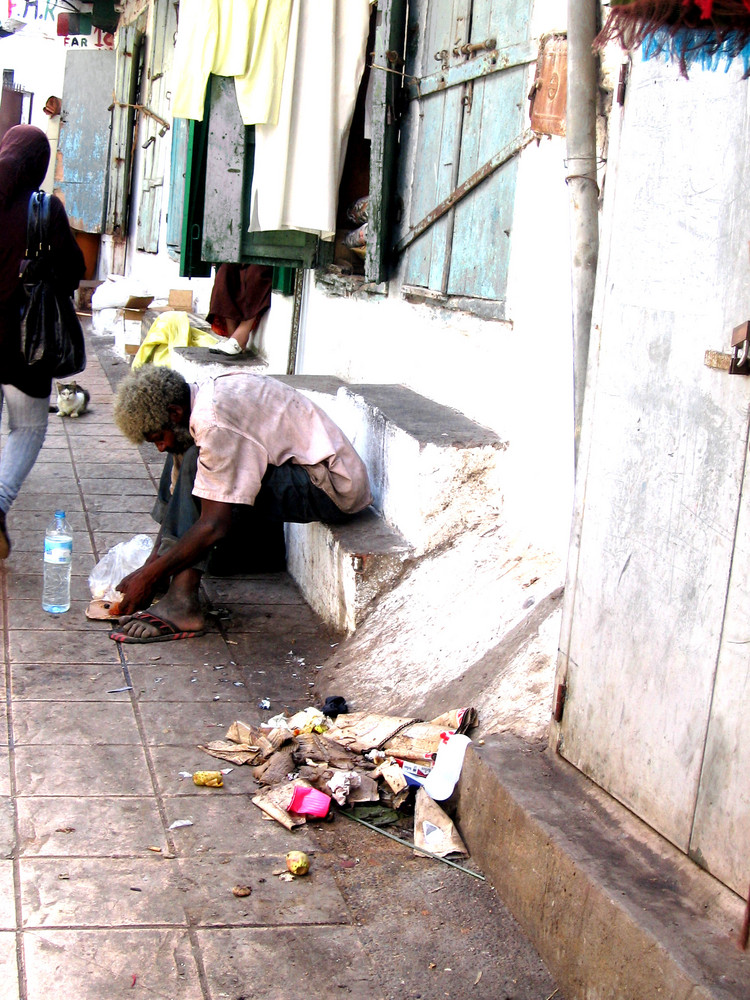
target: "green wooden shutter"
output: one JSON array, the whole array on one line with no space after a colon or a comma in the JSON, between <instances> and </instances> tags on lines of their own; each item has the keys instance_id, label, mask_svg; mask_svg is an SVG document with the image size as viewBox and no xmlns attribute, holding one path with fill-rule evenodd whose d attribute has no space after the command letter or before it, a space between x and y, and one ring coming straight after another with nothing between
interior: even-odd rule
<instances>
[{"instance_id":1,"label":"green wooden shutter","mask_svg":"<svg viewBox=\"0 0 750 1000\"><path fill-rule=\"evenodd\" d=\"M209 81L204 122L189 122L190 137L187 156L183 218L182 275L210 274L210 265L225 262L257 263L275 266L312 268L332 256L333 246L312 234L294 231L270 231L252 234L247 231L252 180L254 128L243 125L237 105L233 82L230 78L212 76ZM279 281L285 288L289 281L279 277ZM201 262L207 271L199 270Z\"/></svg>"},{"instance_id":2,"label":"green wooden shutter","mask_svg":"<svg viewBox=\"0 0 750 1000\"><path fill-rule=\"evenodd\" d=\"M127 236L131 187L130 183L135 111L134 107L139 92L146 21L145 12L133 23L117 31L115 47L116 51L115 90L112 114L108 200L105 223L105 233L122 237Z\"/></svg>"},{"instance_id":3,"label":"green wooden shutter","mask_svg":"<svg viewBox=\"0 0 750 1000\"><path fill-rule=\"evenodd\" d=\"M153 253L158 252L164 178L170 153L168 91L173 50L173 39L177 24L174 4L168 0L157 0L154 8L153 27L145 91L144 107L154 115L140 111L139 143L142 147L142 183L138 216L137 249Z\"/></svg>"},{"instance_id":4,"label":"green wooden shutter","mask_svg":"<svg viewBox=\"0 0 750 1000\"><path fill-rule=\"evenodd\" d=\"M172 120L172 132L170 162L170 177L168 197L166 242L169 256L176 260L180 260L180 248L182 244L183 213L189 132L188 121L179 118Z\"/></svg>"},{"instance_id":5,"label":"green wooden shutter","mask_svg":"<svg viewBox=\"0 0 750 1000\"><path fill-rule=\"evenodd\" d=\"M180 266L180 275L184 277L208 277L211 273L211 264L202 260L201 255L203 235L205 178L207 143L207 123L190 120L187 124L188 136L184 182L184 193Z\"/></svg>"},{"instance_id":6,"label":"green wooden shutter","mask_svg":"<svg viewBox=\"0 0 750 1000\"><path fill-rule=\"evenodd\" d=\"M395 205L396 162L398 154L400 93L402 86L400 71L403 65L405 42L406 0L381 0L378 6L372 85L370 175L368 235L365 275L371 281L380 282L386 279L392 264L390 252Z\"/></svg>"},{"instance_id":7,"label":"green wooden shutter","mask_svg":"<svg viewBox=\"0 0 750 1000\"><path fill-rule=\"evenodd\" d=\"M520 55L517 62L499 72L491 72L455 86L446 83L413 101L409 113L409 143L414 165L410 181L411 200L405 234L428 216L482 166L523 136L526 107L528 56ZM408 250L404 278L406 284L448 296L485 299L504 302L513 222L518 156L511 157L424 231ZM418 51L406 68L411 79L431 78L443 69L446 81L462 67L480 57L481 51L470 54L460 51L463 44L477 45L492 38L498 50L509 49L528 38L529 0L419 0L418 7L421 37Z\"/></svg>"}]
</instances>

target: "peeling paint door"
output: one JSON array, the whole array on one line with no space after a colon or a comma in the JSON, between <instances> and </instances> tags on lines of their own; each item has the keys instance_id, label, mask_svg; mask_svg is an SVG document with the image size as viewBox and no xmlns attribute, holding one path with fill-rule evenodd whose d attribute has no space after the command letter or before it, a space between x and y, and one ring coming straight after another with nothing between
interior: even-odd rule
<instances>
[{"instance_id":1,"label":"peeling paint door","mask_svg":"<svg viewBox=\"0 0 750 1000\"><path fill-rule=\"evenodd\" d=\"M526 117L527 65L523 61L499 72L488 72L454 85L450 76L491 57L493 50L505 50L529 38L529 0L421 0L410 13L410 36L419 38L417 50L408 54L406 76L426 83L439 75L447 81L410 103L407 131L414 136L413 182L408 213L408 227L415 227L478 170L521 135ZM514 155L422 234L408 250L405 283L443 295L505 300L518 160Z\"/></svg>"},{"instance_id":2,"label":"peeling paint door","mask_svg":"<svg viewBox=\"0 0 750 1000\"><path fill-rule=\"evenodd\" d=\"M172 143L170 129L176 126L170 120L168 84L170 80L177 20L175 5L167 0L159 0L154 7L146 80L146 107L143 111L139 139L142 149L142 184L137 222L137 249L152 253L158 252L165 176L168 172Z\"/></svg>"},{"instance_id":3,"label":"peeling paint door","mask_svg":"<svg viewBox=\"0 0 750 1000\"><path fill-rule=\"evenodd\" d=\"M750 623L744 614L750 605L750 483L746 483L750 414L750 379L705 366L706 350L728 351L733 327L750 316L750 273L746 240L750 227L747 83L735 65L728 74L691 69L689 82L672 65L635 61L619 137L613 134L608 171L597 296L579 465L573 546L568 577L558 679L566 682L567 694L558 736L562 755L729 886L746 895L750 877ZM687 135L712 137L684 156Z\"/></svg>"},{"instance_id":4,"label":"peeling paint door","mask_svg":"<svg viewBox=\"0 0 750 1000\"><path fill-rule=\"evenodd\" d=\"M55 173L54 190L64 203L73 229L89 233L102 233L107 191L107 177L110 147L111 102L115 70L115 52L108 50L71 50L66 55L60 124Z\"/></svg>"}]
</instances>

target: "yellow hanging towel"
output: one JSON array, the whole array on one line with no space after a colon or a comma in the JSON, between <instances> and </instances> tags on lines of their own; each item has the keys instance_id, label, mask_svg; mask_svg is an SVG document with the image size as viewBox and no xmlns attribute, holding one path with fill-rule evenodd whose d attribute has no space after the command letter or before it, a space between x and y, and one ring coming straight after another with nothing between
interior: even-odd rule
<instances>
[{"instance_id":1,"label":"yellow hanging towel","mask_svg":"<svg viewBox=\"0 0 750 1000\"><path fill-rule=\"evenodd\" d=\"M180 311L169 311L163 313L153 322L132 363L132 369L136 369L147 363L172 368L172 349L179 347L211 347L220 342L220 338L211 333L190 326L188 314Z\"/></svg>"}]
</instances>

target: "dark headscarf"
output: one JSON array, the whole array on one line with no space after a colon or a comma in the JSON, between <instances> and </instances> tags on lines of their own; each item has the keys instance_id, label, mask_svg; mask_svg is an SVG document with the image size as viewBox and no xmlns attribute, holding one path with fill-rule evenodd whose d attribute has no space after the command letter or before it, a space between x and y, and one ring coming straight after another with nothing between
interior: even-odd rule
<instances>
[{"instance_id":1,"label":"dark headscarf","mask_svg":"<svg viewBox=\"0 0 750 1000\"><path fill-rule=\"evenodd\" d=\"M26 248L26 233L29 199L32 192L40 187L46 172L50 156L49 142L43 131L31 125L19 125L8 129L0 143L0 231L3 235L0 245L0 303L7 301L17 288L20 261L24 256Z\"/></svg>"},{"instance_id":2,"label":"dark headscarf","mask_svg":"<svg viewBox=\"0 0 750 1000\"><path fill-rule=\"evenodd\" d=\"M20 352L20 284L19 271L26 251L28 207L31 194L42 186L50 158L50 147L45 132L33 126L20 124L9 129L0 142L0 279L0 383L15 385L29 395L41 397L50 392L49 375L25 369ZM48 235L51 261L60 284L71 291L76 288L85 271L83 256L71 232L62 202L53 195L50 199L50 217Z\"/></svg>"},{"instance_id":3,"label":"dark headscarf","mask_svg":"<svg viewBox=\"0 0 750 1000\"><path fill-rule=\"evenodd\" d=\"M43 131L31 125L18 125L9 129L0 142L0 208L8 208L15 200L24 200L27 206L29 194L40 187L47 171L50 157L50 146L47 137Z\"/></svg>"}]
</instances>

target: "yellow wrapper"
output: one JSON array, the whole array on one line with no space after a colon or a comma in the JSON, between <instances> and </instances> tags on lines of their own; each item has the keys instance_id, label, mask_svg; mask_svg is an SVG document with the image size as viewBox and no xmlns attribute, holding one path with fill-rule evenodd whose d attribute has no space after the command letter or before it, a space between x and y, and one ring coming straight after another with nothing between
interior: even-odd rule
<instances>
[{"instance_id":1,"label":"yellow wrapper","mask_svg":"<svg viewBox=\"0 0 750 1000\"><path fill-rule=\"evenodd\" d=\"M196 771L193 775L194 784L198 786L217 787L223 787L223 774L219 771Z\"/></svg>"}]
</instances>

